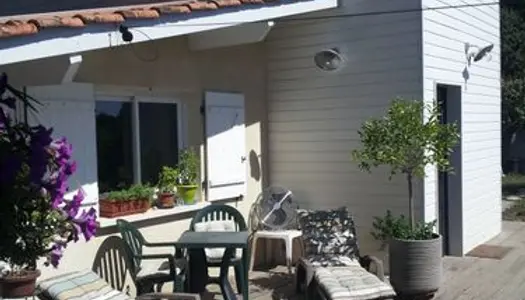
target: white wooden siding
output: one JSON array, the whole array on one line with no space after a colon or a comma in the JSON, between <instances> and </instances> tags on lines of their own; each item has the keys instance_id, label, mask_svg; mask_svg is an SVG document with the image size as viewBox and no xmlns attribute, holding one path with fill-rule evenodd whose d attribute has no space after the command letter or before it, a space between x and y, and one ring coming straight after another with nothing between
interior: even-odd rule
<instances>
[{"instance_id":1,"label":"white wooden siding","mask_svg":"<svg viewBox=\"0 0 525 300\"><path fill-rule=\"evenodd\" d=\"M421 28L421 13L417 12L359 17L346 17L342 15L360 13L417 8L420 4L419 0L392 1L388 0L343 0L340 8L321 13L328 18L297 22L285 22L272 30L267 40L268 76L269 165L270 183L290 187L301 207L309 208L328 208L348 206L355 216L361 237L368 238L373 216L383 215L387 209L405 213L408 206L405 179L399 178L389 181L386 172L376 169L371 175L360 172L351 160L351 151L360 146L357 132L362 122L371 117L381 116L385 111L391 99L397 96L421 99L422 95ZM317 51L336 46L347 58L346 67L334 73L317 70L312 58ZM303 15L307 18L314 15Z\"/></svg>"},{"instance_id":2,"label":"white wooden siding","mask_svg":"<svg viewBox=\"0 0 525 300\"><path fill-rule=\"evenodd\" d=\"M463 174L462 231L462 252L465 253L499 233L501 229L501 181L500 154L501 150L500 133L500 62L499 9L498 5L423 11L423 34L424 96L426 101L432 101L435 94L434 88L436 83L453 84L462 86L462 170ZM494 43L491 61L483 60L477 63L473 63L469 69L470 77L466 83L462 75L466 63L464 48L466 42L482 47ZM429 174L424 183L425 203L424 213L427 220L435 220L437 210L436 173L428 167ZM452 6L493 2L489 0L422 0L423 7Z\"/></svg>"}]
</instances>

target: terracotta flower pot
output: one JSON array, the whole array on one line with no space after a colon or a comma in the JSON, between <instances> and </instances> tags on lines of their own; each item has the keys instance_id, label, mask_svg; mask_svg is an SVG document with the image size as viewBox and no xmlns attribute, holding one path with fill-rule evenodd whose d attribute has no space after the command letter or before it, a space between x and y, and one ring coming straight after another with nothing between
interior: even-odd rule
<instances>
[{"instance_id":1,"label":"terracotta flower pot","mask_svg":"<svg viewBox=\"0 0 525 300\"><path fill-rule=\"evenodd\" d=\"M9 275L5 277L0 278L0 294L2 298L23 298L33 296L35 292L36 280L41 274L40 270L33 271L25 271L21 274Z\"/></svg>"},{"instance_id":2,"label":"terracotta flower pot","mask_svg":"<svg viewBox=\"0 0 525 300\"><path fill-rule=\"evenodd\" d=\"M131 201L113 201L105 199L101 199L99 202L100 217L111 218L141 213L146 212L150 207L149 199L142 199Z\"/></svg>"},{"instance_id":3,"label":"terracotta flower pot","mask_svg":"<svg viewBox=\"0 0 525 300\"><path fill-rule=\"evenodd\" d=\"M158 193L157 204L158 207L161 208L173 208L175 205L175 198L173 193Z\"/></svg>"}]
</instances>

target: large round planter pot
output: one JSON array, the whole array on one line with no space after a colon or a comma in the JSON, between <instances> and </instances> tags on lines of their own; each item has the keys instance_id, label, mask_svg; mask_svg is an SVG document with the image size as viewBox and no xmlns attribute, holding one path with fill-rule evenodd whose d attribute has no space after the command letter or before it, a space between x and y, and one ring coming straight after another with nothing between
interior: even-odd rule
<instances>
[{"instance_id":1,"label":"large round planter pot","mask_svg":"<svg viewBox=\"0 0 525 300\"><path fill-rule=\"evenodd\" d=\"M436 234L434 239L428 240L412 240L390 239L389 246L390 280L393 287L400 299L409 299L420 296L429 296L434 294L440 287L442 274L442 241L441 236Z\"/></svg>"},{"instance_id":2,"label":"large round planter pot","mask_svg":"<svg viewBox=\"0 0 525 300\"><path fill-rule=\"evenodd\" d=\"M27 297L34 296L35 290L36 280L42 273L38 270L33 271L24 271L23 274L17 275L11 275L0 278L0 294L2 298L22 298Z\"/></svg>"},{"instance_id":3,"label":"large round planter pot","mask_svg":"<svg viewBox=\"0 0 525 300\"><path fill-rule=\"evenodd\" d=\"M195 195L198 188L198 186L196 185L180 185L182 186L177 186L177 192L179 196L183 199L185 204L194 204L195 200Z\"/></svg>"}]
</instances>

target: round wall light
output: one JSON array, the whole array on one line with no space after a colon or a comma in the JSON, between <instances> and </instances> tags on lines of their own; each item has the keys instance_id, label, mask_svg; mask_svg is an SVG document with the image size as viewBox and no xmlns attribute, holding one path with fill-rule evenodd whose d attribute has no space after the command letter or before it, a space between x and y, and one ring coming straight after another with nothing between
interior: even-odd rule
<instances>
[{"instance_id":1,"label":"round wall light","mask_svg":"<svg viewBox=\"0 0 525 300\"><path fill-rule=\"evenodd\" d=\"M326 71L334 71L338 69L343 65L344 61L343 57L337 48L333 48L329 49L325 49L320 51L315 54L314 59L315 65L320 69Z\"/></svg>"}]
</instances>

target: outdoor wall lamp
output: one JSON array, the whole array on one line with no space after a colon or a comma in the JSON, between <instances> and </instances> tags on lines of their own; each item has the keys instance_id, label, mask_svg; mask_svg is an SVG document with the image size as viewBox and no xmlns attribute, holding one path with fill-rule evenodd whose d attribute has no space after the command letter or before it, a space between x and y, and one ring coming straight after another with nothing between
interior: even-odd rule
<instances>
[{"instance_id":1,"label":"outdoor wall lamp","mask_svg":"<svg viewBox=\"0 0 525 300\"><path fill-rule=\"evenodd\" d=\"M120 25L119 28L119 32L121 33L122 39L125 42L131 42L133 39L133 34L130 32L128 27L123 25Z\"/></svg>"},{"instance_id":2,"label":"outdoor wall lamp","mask_svg":"<svg viewBox=\"0 0 525 300\"><path fill-rule=\"evenodd\" d=\"M325 49L318 52L314 55L314 62L317 67L322 70L327 71L334 71L340 68L344 63L345 59L337 48L331 48L329 49Z\"/></svg>"},{"instance_id":3,"label":"outdoor wall lamp","mask_svg":"<svg viewBox=\"0 0 525 300\"><path fill-rule=\"evenodd\" d=\"M482 48L478 46L470 44L471 43L465 43L465 53L468 65L470 66L472 61L477 62L481 60L486 57L490 61L491 57L490 53L493 49L494 48L494 44L490 44Z\"/></svg>"}]
</instances>

